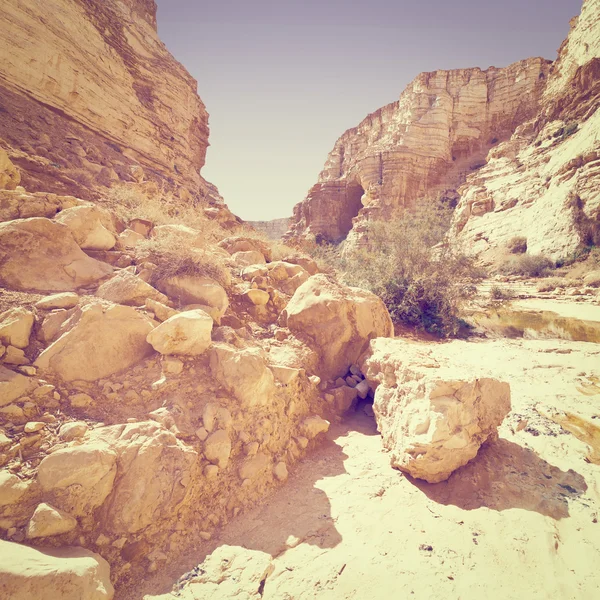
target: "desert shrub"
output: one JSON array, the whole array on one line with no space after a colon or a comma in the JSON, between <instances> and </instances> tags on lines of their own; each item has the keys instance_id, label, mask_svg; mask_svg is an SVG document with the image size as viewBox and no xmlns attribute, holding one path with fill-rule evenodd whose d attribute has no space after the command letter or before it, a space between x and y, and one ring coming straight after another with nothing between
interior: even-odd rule
<instances>
[{"instance_id":1,"label":"desert shrub","mask_svg":"<svg viewBox=\"0 0 600 600\"><path fill-rule=\"evenodd\" d=\"M312 253L318 264L324 263L325 270L333 270L344 283L371 290L383 299L394 321L421 329L442 337L456 335L462 326L459 315L462 302L475 291L470 280L474 273L472 262L464 256L455 253L443 243L445 234L449 226L452 212L446 205L430 205L412 210L404 210L391 220L370 223L367 233L367 242L363 247L317 246Z\"/></svg>"},{"instance_id":2,"label":"desert shrub","mask_svg":"<svg viewBox=\"0 0 600 600\"><path fill-rule=\"evenodd\" d=\"M512 292L508 289L504 288L504 289L494 284L490 290L490 297L492 300L501 301L512 299L514 296Z\"/></svg>"},{"instance_id":3,"label":"desert shrub","mask_svg":"<svg viewBox=\"0 0 600 600\"><path fill-rule=\"evenodd\" d=\"M527 252L527 238L522 236L516 236L508 240L507 247L511 253L516 254L522 254Z\"/></svg>"},{"instance_id":4,"label":"desert shrub","mask_svg":"<svg viewBox=\"0 0 600 600\"><path fill-rule=\"evenodd\" d=\"M535 277L546 276L554 266L552 260L545 256L540 254L536 255L530 254L523 254L511 258L499 268L502 273L513 275L520 275L530 277Z\"/></svg>"},{"instance_id":5,"label":"desert shrub","mask_svg":"<svg viewBox=\"0 0 600 600\"><path fill-rule=\"evenodd\" d=\"M538 292L549 292L554 290L558 288L563 289L570 286L571 284L568 279L557 277L551 277L544 280L538 284L537 289Z\"/></svg>"}]
</instances>

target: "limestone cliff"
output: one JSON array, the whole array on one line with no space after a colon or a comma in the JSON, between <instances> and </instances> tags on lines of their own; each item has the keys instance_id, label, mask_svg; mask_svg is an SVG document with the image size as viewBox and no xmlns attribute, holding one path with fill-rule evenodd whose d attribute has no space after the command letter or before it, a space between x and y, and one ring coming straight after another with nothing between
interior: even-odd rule
<instances>
[{"instance_id":1,"label":"limestone cliff","mask_svg":"<svg viewBox=\"0 0 600 600\"><path fill-rule=\"evenodd\" d=\"M276 240L280 239L287 231L289 226L290 220L289 218L282 218L278 219L274 219L267 221L248 221L247 223L259 231L265 234L269 239Z\"/></svg>"},{"instance_id":2,"label":"limestone cliff","mask_svg":"<svg viewBox=\"0 0 600 600\"><path fill-rule=\"evenodd\" d=\"M600 244L600 99L600 0L585 0L580 18L572 19L570 35L560 48L557 61L553 64L542 99L539 114L517 129L511 139L490 151L486 165L468 178L466 184L459 190L460 199L455 217L451 239L468 252L493 259L503 253L509 240L515 236L527 237L528 253L545 253L555 259L565 258L577 251L581 245Z\"/></svg>"},{"instance_id":3,"label":"limestone cliff","mask_svg":"<svg viewBox=\"0 0 600 600\"><path fill-rule=\"evenodd\" d=\"M509 138L518 125L537 113L550 65L548 61L536 58L519 62L502 69L492 67L485 71L478 68L422 73L410 84L397 101L382 108L342 135L329 155L318 182L310 191L306 199L295 207L290 236L297 238L312 234L333 242L345 238L353 227L356 235L366 219L388 216L395 207L409 206L428 197L446 196L452 199L456 197L456 189L468 173L482 165L489 149Z\"/></svg>"},{"instance_id":4,"label":"limestone cliff","mask_svg":"<svg viewBox=\"0 0 600 600\"><path fill-rule=\"evenodd\" d=\"M4 4L0 16L0 146L6 149L11 160L20 170L23 184L30 192L39 190L74 194L80 197L94 196L88 188L108 185L117 180L132 181L131 166L140 165L147 177L175 187L183 186L193 194L212 195L199 175L208 145L208 115L196 91L196 81L169 53L158 37L156 29L156 3L152 0L46 0L42 2L15 0Z\"/></svg>"}]
</instances>

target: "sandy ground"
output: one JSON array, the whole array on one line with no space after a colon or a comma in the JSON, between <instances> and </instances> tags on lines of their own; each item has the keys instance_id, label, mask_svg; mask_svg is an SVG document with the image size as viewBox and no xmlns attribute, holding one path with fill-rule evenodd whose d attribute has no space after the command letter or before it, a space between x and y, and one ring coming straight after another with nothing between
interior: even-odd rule
<instances>
[{"instance_id":1,"label":"sandy ground","mask_svg":"<svg viewBox=\"0 0 600 600\"><path fill-rule=\"evenodd\" d=\"M291 474L290 480L260 507L241 515L215 539L192 551L126 596L138 600L146 593L166 593L177 579L223 544L266 553L250 555L243 568L252 571L257 556L273 560L274 570L258 589L244 589L244 576L236 575L232 592L217 595L202 587L184 587L181 598L262 598L266 600L419 598L424 599L600 599L600 466L586 462L595 425L600 426L600 345L556 340L483 340L470 342L458 341L427 346L466 365L489 361L498 377L511 383L513 410L500 429L500 439L482 448L476 458L441 484L429 484L411 479L390 468L373 420L360 411L330 430L327 440ZM584 418L587 429L571 427L576 436L549 417L565 418L565 410Z\"/></svg>"}]
</instances>

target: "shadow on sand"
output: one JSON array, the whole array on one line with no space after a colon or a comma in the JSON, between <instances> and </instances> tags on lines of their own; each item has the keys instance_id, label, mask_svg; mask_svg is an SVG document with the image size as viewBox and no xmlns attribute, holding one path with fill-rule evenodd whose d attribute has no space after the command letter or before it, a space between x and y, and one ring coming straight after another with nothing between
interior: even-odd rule
<instances>
[{"instance_id":1,"label":"shadow on sand","mask_svg":"<svg viewBox=\"0 0 600 600\"><path fill-rule=\"evenodd\" d=\"M576 497L587 490L587 485L583 477L572 470L564 472L542 459L533 451L503 439L498 439L482 446L476 458L466 465L453 473L447 481L433 485L407 476L407 478L429 498L443 505L453 505L466 510L471 510L484 507L499 511L514 508L518 508L536 512L558 520L569 516L568 499Z\"/></svg>"}]
</instances>

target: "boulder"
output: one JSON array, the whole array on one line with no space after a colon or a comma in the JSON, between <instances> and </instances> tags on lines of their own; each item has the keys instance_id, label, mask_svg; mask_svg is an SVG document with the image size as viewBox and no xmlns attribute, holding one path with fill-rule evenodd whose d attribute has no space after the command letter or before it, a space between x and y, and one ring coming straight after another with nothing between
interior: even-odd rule
<instances>
[{"instance_id":1,"label":"boulder","mask_svg":"<svg viewBox=\"0 0 600 600\"><path fill-rule=\"evenodd\" d=\"M345 286L322 274L318 274L311 277L297 289L284 311L287 326L297 337L319 353L321 359L318 372L322 379L332 379L344 375L365 349L372 338L393 336L393 325L388 312L382 300L372 293L365 290Z\"/></svg>"},{"instance_id":2,"label":"boulder","mask_svg":"<svg viewBox=\"0 0 600 600\"><path fill-rule=\"evenodd\" d=\"M234 255L239 252L252 252L252 251L260 253L266 261L270 262L272 259L272 252L270 247L267 243L255 238L240 236L231 236L220 241L218 246L226 250L229 254Z\"/></svg>"},{"instance_id":3,"label":"boulder","mask_svg":"<svg viewBox=\"0 0 600 600\"><path fill-rule=\"evenodd\" d=\"M120 304L135 306L143 306L147 298L162 303L168 302L168 298L163 294L141 279L128 271L121 271L102 284L97 291L95 296Z\"/></svg>"},{"instance_id":4,"label":"boulder","mask_svg":"<svg viewBox=\"0 0 600 600\"><path fill-rule=\"evenodd\" d=\"M52 370L63 379L69 381L77 380L94 381L124 370L151 354L153 350L146 340L147 336L154 327L151 321L130 307L115 305L105 307L98 303L85 306L80 312L78 319L72 318L71 328L41 353L34 365L43 370Z\"/></svg>"},{"instance_id":5,"label":"boulder","mask_svg":"<svg viewBox=\"0 0 600 600\"><path fill-rule=\"evenodd\" d=\"M285 258L284 260L285 262L301 266L305 270L307 271L309 275L314 275L320 272L317 263L312 259L308 257L297 255L293 255Z\"/></svg>"},{"instance_id":6,"label":"boulder","mask_svg":"<svg viewBox=\"0 0 600 600\"><path fill-rule=\"evenodd\" d=\"M151 299L150 297L145 300L145 308L148 310L153 312L157 320L161 321L165 321L169 318L179 313L178 311L164 304Z\"/></svg>"},{"instance_id":7,"label":"boulder","mask_svg":"<svg viewBox=\"0 0 600 600\"><path fill-rule=\"evenodd\" d=\"M270 297L268 292L258 289L250 289L244 293L244 297L248 299L251 304L259 306L266 305L269 301Z\"/></svg>"},{"instance_id":8,"label":"boulder","mask_svg":"<svg viewBox=\"0 0 600 600\"><path fill-rule=\"evenodd\" d=\"M55 218L56 221L65 225L69 228L76 242L81 249L98 250L110 250L116 245L116 237L111 215L108 211L97 206L89 205L83 205L66 209L60 212Z\"/></svg>"},{"instance_id":9,"label":"boulder","mask_svg":"<svg viewBox=\"0 0 600 600\"><path fill-rule=\"evenodd\" d=\"M39 340L48 344L52 342L68 328L67 320L72 316L73 312L72 310L59 309L48 314L44 319L41 327L38 332L38 338Z\"/></svg>"},{"instance_id":10,"label":"boulder","mask_svg":"<svg viewBox=\"0 0 600 600\"><path fill-rule=\"evenodd\" d=\"M224 288L214 280L209 278L186 275L178 275L159 281L157 287L168 296L183 305L190 304L204 304L217 310L220 317L224 314L229 304L228 296Z\"/></svg>"},{"instance_id":11,"label":"boulder","mask_svg":"<svg viewBox=\"0 0 600 600\"><path fill-rule=\"evenodd\" d=\"M22 307L14 307L0 314L0 341L5 345L10 345L22 349L27 348L32 328L35 321L34 313Z\"/></svg>"},{"instance_id":12,"label":"boulder","mask_svg":"<svg viewBox=\"0 0 600 600\"><path fill-rule=\"evenodd\" d=\"M592 271L586 274L583 278L583 282L586 286L595 287L600 287L600 270L595 270L597 271Z\"/></svg>"},{"instance_id":13,"label":"boulder","mask_svg":"<svg viewBox=\"0 0 600 600\"><path fill-rule=\"evenodd\" d=\"M110 579L110 568L107 562L100 556L84 548L70 547L58 549L51 548L37 549L6 541L0 540L0 597L7 600L112 600L114 592Z\"/></svg>"},{"instance_id":14,"label":"boulder","mask_svg":"<svg viewBox=\"0 0 600 600\"><path fill-rule=\"evenodd\" d=\"M20 183L21 178L20 173L11 161L6 151L0 147L0 189L10 190L14 190Z\"/></svg>"},{"instance_id":15,"label":"boulder","mask_svg":"<svg viewBox=\"0 0 600 600\"><path fill-rule=\"evenodd\" d=\"M204 444L204 454L207 460L217 465L221 470L227 467L232 448L230 439L226 430L218 430L209 435Z\"/></svg>"},{"instance_id":16,"label":"boulder","mask_svg":"<svg viewBox=\"0 0 600 600\"><path fill-rule=\"evenodd\" d=\"M73 292L64 292L62 293L54 294L43 298L36 303L35 307L41 310L66 309L73 308L79 304L79 296Z\"/></svg>"},{"instance_id":17,"label":"boulder","mask_svg":"<svg viewBox=\"0 0 600 600\"><path fill-rule=\"evenodd\" d=\"M71 196L59 196L55 194L42 192L28 193L20 189L12 191L2 190L0 186L0 221L10 221L16 219L22 219L34 217L38 217L53 218L59 211L85 203L83 201Z\"/></svg>"},{"instance_id":18,"label":"boulder","mask_svg":"<svg viewBox=\"0 0 600 600\"><path fill-rule=\"evenodd\" d=\"M3 469L0 473L0 507L11 506L19 503L22 498L28 490L29 486L27 482L22 480L17 476Z\"/></svg>"},{"instance_id":19,"label":"boulder","mask_svg":"<svg viewBox=\"0 0 600 600\"><path fill-rule=\"evenodd\" d=\"M10 370L5 367L0 365L0 407L5 406L22 396L26 395L36 387L36 383L33 379Z\"/></svg>"},{"instance_id":20,"label":"boulder","mask_svg":"<svg viewBox=\"0 0 600 600\"><path fill-rule=\"evenodd\" d=\"M146 239L145 236L131 229L127 229L120 233L117 239L117 248L123 250L133 248L135 248L138 244Z\"/></svg>"},{"instance_id":21,"label":"boulder","mask_svg":"<svg viewBox=\"0 0 600 600\"><path fill-rule=\"evenodd\" d=\"M454 471L474 458L483 442L497 435L497 429L511 408L509 385L480 373L461 373L459 358L451 363L443 355L437 356L435 348L431 350L400 340L377 339L372 341L369 349L361 359L362 370L371 384L375 386L374 413L384 446L389 451L392 466L417 478L433 483L446 480Z\"/></svg>"},{"instance_id":22,"label":"boulder","mask_svg":"<svg viewBox=\"0 0 600 600\"><path fill-rule=\"evenodd\" d=\"M20 349L13 346L8 346L3 356L2 360L7 364L16 366L29 364L29 359L25 355L24 351Z\"/></svg>"},{"instance_id":23,"label":"boulder","mask_svg":"<svg viewBox=\"0 0 600 600\"><path fill-rule=\"evenodd\" d=\"M257 348L239 349L226 344L214 344L210 351L210 368L215 379L234 394L247 407L267 405L269 400L276 390L273 372L268 367L263 353Z\"/></svg>"},{"instance_id":24,"label":"boulder","mask_svg":"<svg viewBox=\"0 0 600 600\"><path fill-rule=\"evenodd\" d=\"M61 440L68 442L73 440L78 439L84 436L88 430L88 424L82 421L74 421L72 422L66 422L61 426L58 434Z\"/></svg>"},{"instance_id":25,"label":"boulder","mask_svg":"<svg viewBox=\"0 0 600 600\"><path fill-rule=\"evenodd\" d=\"M211 334L214 320L203 310L191 310L174 315L153 329L147 336L147 341L154 349L162 354L172 354L196 356L205 352L211 344Z\"/></svg>"},{"instance_id":26,"label":"boulder","mask_svg":"<svg viewBox=\"0 0 600 600\"><path fill-rule=\"evenodd\" d=\"M262 253L255 250L250 250L244 251L237 252L232 255L232 258L237 267L247 267L251 265L260 264L265 264L266 260Z\"/></svg>"},{"instance_id":27,"label":"boulder","mask_svg":"<svg viewBox=\"0 0 600 600\"><path fill-rule=\"evenodd\" d=\"M76 243L69 229L64 225L45 218L32 218L0 223L0 285L11 289L31 291L70 291L82 286L93 284L112 273L111 266L88 257Z\"/></svg>"},{"instance_id":28,"label":"boulder","mask_svg":"<svg viewBox=\"0 0 600 600\"><path fill-rule=\"evenodd\" d=\"M117 470L117 455L106 443L95 441L89 441L83 444L60 449L45 457L38 467L37 480L43 492L51 498L52 503L76 516L83 516L87 515L96 508L102 505L112 490Z\"/></svg>"},{"instance_id":29,"label":"boulder","mask_svg":"<svg viewBox=\"0 0 600 600\"><path fill-rule=\"evenodd\" d=\"M317 436L318 434L327 432L329 429L330 423L326 420L316 415L309 417L305 418L302 423L300 429L304 436L310 440Z\"/></svg>"},{"instance_id":30,"label":"boulder","mask_svg":"<svg viewBox=\"0 0 600 600\"><path fill-rule=\"evenodd\" d=\"M28 524L25 536L29 539L59 535L70 532L77 528L77 520L69 514L46 503L41 503L36 508Z\"/></svg>"}]
</instances>

